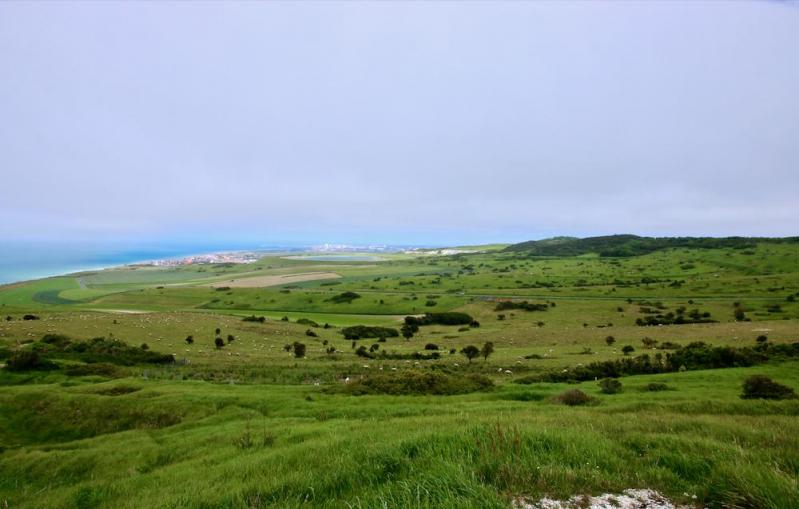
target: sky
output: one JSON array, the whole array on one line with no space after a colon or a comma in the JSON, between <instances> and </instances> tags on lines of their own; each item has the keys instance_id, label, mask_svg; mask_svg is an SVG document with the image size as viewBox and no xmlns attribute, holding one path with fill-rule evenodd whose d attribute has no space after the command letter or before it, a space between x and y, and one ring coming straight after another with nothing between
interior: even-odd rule
<instances>
[{"instance_id":1,"label":"sky","mask_svg":"<svg viewBox=\"0 0 799 509\"><path fill-rule=\"evenodd\" d=\"M0 1L0 238L7 240L90 241L336 242L444 245L519 241L559 235L799 235L799 3L791 2L314 2L18 2Z\"/></svg>"}]
</instances>

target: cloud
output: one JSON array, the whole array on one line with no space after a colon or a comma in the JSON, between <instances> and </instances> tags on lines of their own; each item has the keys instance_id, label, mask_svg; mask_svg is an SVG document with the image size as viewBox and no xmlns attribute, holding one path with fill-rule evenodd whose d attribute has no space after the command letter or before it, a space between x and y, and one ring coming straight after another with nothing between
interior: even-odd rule
<instances>
[{"instance_id":1,"label":"cloud","mask_svg":"<svg viewBox=\"0 0 799 509\"><path fill-rule=\"evenodd\" d=\"M582 3L328 3L187 4L7 3L0 5L0 117L0 232L6 239L35 234L46 238L123 236L143 238L176 235L338 239L345 237L414 240L516 240L547 235L633 232L646 234L795 235L799 189L799 99L799 66L792 65L799 36L799 14L776 3Z\"/></svg>"}]
</instances>

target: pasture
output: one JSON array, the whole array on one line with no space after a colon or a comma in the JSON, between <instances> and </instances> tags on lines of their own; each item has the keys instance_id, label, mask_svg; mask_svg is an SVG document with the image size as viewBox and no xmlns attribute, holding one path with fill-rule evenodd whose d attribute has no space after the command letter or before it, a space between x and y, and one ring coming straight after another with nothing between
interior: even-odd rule
<instances>
[{"instance_id":1,"label":"pasture","mask_svg":"<svg viewBox=\"0 0 799 509\"><path fill-rule=\"evenodd\" d=\"M6 360L19 351L36 350L55 360L55 368L0 372L0 500L17 507L510 507L515 501L651 488L686 506L787 508L799 506L799 400L743 400L742 382L754 373L799 390L799 358L791 358L790 345L799 341L799 245L762 243L742 249L665 249L638 256L535 256L493 245L476 253L451 255L397 254L374 259L335 261L273 255L247 265L117 268L0 287L0 347ZM567 384L536 381L541 375L644 356L661 360L698 342L752 356L746 366L678 370L621 376L622 391L604 395L596 379ZM175 364L126 363L94 370L77 349L56 351L45 335L66 335L66 344L87 345L96 336L174 356ZM454 395L347 393L350 383L447 377L457 384L480 377L492 387ZM344 328L358 325L404 330L405 317L448 312L468 313L471 324L423 324L409 336L346 338ZM576 387L589 396L588 405L564 406L555 396ZM493 353L468 359L462 351L492 342ZM301 275L334 273L341 277L312 280Z\"/></svg>"}]
</instances>

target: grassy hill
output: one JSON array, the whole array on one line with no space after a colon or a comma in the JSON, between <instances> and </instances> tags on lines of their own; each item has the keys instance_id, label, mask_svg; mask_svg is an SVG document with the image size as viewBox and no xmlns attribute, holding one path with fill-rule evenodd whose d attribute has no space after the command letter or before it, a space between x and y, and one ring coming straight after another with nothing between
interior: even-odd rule
<instances>
[{"instance_id":1,"label":"grassy hill","mask_svg":"<svg viewBox=\"0 0 799 509\"><path fill-rule=\"evenodd\" d=\"M759 244L799 243L799 237L777 238L733 237L718 238L714 237L643 237L627 234L582 238L558 237L536 241L530 241L514 244L505 248L506 251L527 253L539 256L576 256L591 253L609 257L628 257L642 255L665 249L676 248L709 249L731 248L736 249L750 249Z\"/></svg>"},{"instance_id":2,"label":"grassy hill","mask_svg":"<svg viewBox=\"0 0 799 509\"><path fill-rule=\"evenodd\" d=\"M799 385L799 245L792 239L701 240L649 250L663 239L625 237L611 240L555 238L532 250L481 250L447 256L402 254L375 261L319 261L271 256L247 265L123 268L51 278L0 287L0 399L0 499L12 507L510 507L517 496L532 500L650 487L687 506L791 508L799 506L799 400L741 399L743 381L759 373L795 390ZM424 319L407 337L345 339L342 328L357 325L404 330L407 316L449 312L466 313L474 323L451 325ZM620 393L605 394L596 379L576 376L607 365L619 367ZM647 245L645 254L603 257L601 249ZM563 405L561 394L577 388L589 397L585 405ZM280 277L331 273L341 277L279 284ZM21 357L35 354L42 365L32 369L12 369ZM462 352L492 342L494 353L469 359ZM543 254L536 249L564 249L561 255ZM162 363L158 354L172 355L174 362Z\"/></svg>"}]
</instances>

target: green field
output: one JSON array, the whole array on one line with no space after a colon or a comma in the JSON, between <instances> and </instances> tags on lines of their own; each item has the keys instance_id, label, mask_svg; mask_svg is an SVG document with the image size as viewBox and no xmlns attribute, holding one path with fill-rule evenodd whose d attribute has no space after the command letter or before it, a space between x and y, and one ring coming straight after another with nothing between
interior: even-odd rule
<instances>
[{"instance_id":1,"label":"green field","mask_svg":"<svg viewBox=\"0 0 799 509\"><path fill-rule=\"evenodd\" d=\"M12 507L510 507L520 496L530 501L651 488L688 507L799 508L799 400L741 399L742 382L758 373L799 391L799 358L789 350L799 339L799 247L797 242L750 241L734 246L666 247L614 256L595 250L564 255L487 245L456 255L409 253L382 255L380 261L322 261L271 255L250 264L118 268L0 286L0 363L34 349L54 364L47 369L0 369L0 500ZM620 393L604 394L595 379L547 382L546 377L578 370L594 363L642 358L661 360L693 348L696 341L721 350L718 367L690 363L651 374L622 373ZM40 340L47 334L65 334L74 345L100 336L173 356L175 363L158 364L89 358L84 351L61 349ZM465 312L479 324L423 325L410 337L345 339L341 329L356 325L402 328L405 316L428 313ZM384 382L451 379L452 395L393 393ZM562 405L556 396L576 387L592 398L585 406ZM339 278L279 284L280 277L334 272ZM469 361L460 351L491 341L495 352ZM728 362L728 352L746 352L752 363ZM493 387L466 390L469 380L489 380ZM304 356L294 355L294 342L305 344ZM371 387L366 395L355 395L358 386ZM651 383L666 383L665 390L649 389ZM541 305L525 311L521 301ZM641 325L656 318L669 324Z\"/></svg>"}]
</instances>

